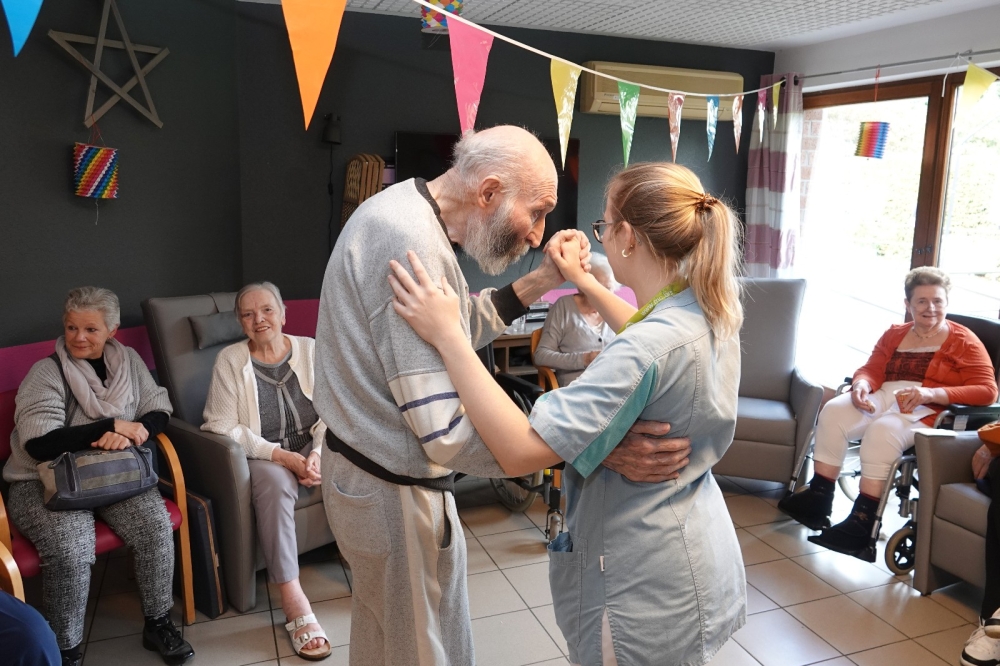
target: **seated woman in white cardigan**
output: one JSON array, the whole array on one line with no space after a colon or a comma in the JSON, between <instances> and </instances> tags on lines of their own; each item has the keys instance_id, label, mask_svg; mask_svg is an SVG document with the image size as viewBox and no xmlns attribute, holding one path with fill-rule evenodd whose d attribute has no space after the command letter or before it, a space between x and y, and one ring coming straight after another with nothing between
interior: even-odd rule
<instances>
[{"instance_id":1,"label":"seated woman in white cardigan","mask_svg":"<svg viewBox=\"0 0 1000 666\"><path fill-rule=\"evenodd\" d=\"M203 430L228 436L242 444L248 459L257 527L270 581L278 585L292 643L297 654L307 660L325 659L332 652L325 633L318 624L300 584L293 508L300 492L320 483L320 456L326 429L312 405L314 377L314 339L282 334L286 314L279 290L270 282L249 284L237 293L235 311L248 339L226 347L217 357L205 407Z\"/></svg>"}]
</instances>

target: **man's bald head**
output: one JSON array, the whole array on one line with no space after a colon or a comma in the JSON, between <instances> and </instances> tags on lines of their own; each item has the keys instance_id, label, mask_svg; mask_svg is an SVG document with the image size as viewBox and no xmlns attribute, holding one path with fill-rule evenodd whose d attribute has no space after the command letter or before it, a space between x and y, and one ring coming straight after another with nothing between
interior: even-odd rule
<instances>
[{"instance_id":1,"label":"man's bald head","mask_svg":"<svg viewBox=\"0 0 1000 666\"><path fill-rule=\"evenodd\" d=\"M471 189L478 189L483 179L493 176L499 180L504 192L512 195L528 194L548 182L555 183L557 178L554 163L546 148L532 133L520 127L509 125L502 125L477 132L467 132L455 146L453 169L461 180Z\"/></svg>"}]
</instances>

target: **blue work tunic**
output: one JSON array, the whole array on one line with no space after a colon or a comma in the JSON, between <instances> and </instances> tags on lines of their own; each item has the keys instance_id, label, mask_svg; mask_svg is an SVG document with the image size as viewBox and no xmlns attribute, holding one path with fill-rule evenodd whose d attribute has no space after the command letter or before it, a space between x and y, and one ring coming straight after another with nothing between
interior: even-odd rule
<instances>
[{"instance_id":1,"label":"blue work tunic","mask_svg":"<svg viewBox=\"0 0 1000 666\"><path fill-rule=\"evenodd\" d=\"M614 339L573 385L542 395L529 418L534 429L566 462L567 531L550 545L550 579L557 622L568 643L571 662L587 666L617 663L605 651L612 649L618 665L700 665L706 663L745 621L745 576L741 552L729 513L710 470L733 442L740 375L739 339L716 340L690 288L659 303L647 317ZM655 484L632 482L600 464L638 419L671 423L670 437L689 437L693 450L678 480Z\"/></svg>"}]
</instances>

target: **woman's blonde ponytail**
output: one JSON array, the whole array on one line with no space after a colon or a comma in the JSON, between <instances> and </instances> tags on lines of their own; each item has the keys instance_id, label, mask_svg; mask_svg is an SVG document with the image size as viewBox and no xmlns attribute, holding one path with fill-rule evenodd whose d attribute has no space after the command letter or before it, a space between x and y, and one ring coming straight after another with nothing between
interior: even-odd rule
<instances>
[{"instance_id":1,"label":"woman's blonde ponytail","mask_svg":"<svg viewBox=\"0 0 1000 666\"><path fill-rule=\"evenodd\" d=\"M688 279L701 308L718 339L729 339L739 332L743 319L738 247L740 239L739 225L731 209L719 200L707 196L707 202L696 204L696 217L701 221L703 230L701 239L685 261Z\"/></svg>"}]
</instances>

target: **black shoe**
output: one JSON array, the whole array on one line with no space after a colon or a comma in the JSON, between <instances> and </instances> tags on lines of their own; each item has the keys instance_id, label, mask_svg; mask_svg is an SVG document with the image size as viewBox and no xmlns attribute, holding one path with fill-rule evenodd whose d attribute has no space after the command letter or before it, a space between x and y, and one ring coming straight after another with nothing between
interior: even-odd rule
<instances>
[{"instance_id":1,"label":"black shoe","mask_svg":"<svg viewBox=\"0 0 1000 666\"><path fill-rule=\"evenodd\" d=\"M183 639L178 629L170 620L168 614L159 618L147 619L143 630L142 643L145 649L159 652L165 663L171 666L178 666L190 660L194 655L194 651L188 642Z\"/></svg>"},{"instance_id":2,"label":"black shoe","mask_svg":"<svg viewBox=\"0 0 1000 666\"><path fill-rule=\"evenodd\" d=\"M74 648L60 651L62 659L62 666L81 666L83 658L79 645Z\"/></svg>"},{"instance_id":3,"label":"black shoe","mask_svg":"<svg viewBox=\"0 0 1000 666\"><path fill-rule=\"evenodd\" d=\"M821 530L827 528L831 525L830 518L834 496L832 482L828 493L825 489L820 489L813 486L819 486L815 479L812 483L796 492L786 496L779 501L778 508L798 522L812 530Z\"/></svg>"},{"instance_id":4,"label":"black shoe","mask_svg":"<svg viewBox=\"0 0 1000 666\"><path fill-rule=\"evenodd\" d=\"M833 551L852 556L867 562L876 562L875 540L871 538L876 520L875 514L880 501L860 495L856 501L851 513L843 522L823 530L821 534L807 537L809 541Z\"/></svg>"}]
</instances>

